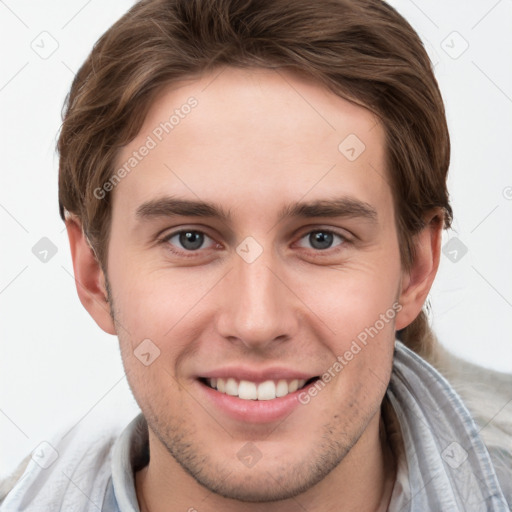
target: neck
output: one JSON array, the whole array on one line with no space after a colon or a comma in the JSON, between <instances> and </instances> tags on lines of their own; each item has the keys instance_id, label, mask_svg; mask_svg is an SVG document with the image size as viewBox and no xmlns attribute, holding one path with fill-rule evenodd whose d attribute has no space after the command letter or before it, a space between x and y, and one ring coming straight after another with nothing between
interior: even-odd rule
<instances>
[{"instance_id":1,"label":"neck","mask_svg":"<svg viewBox=\"0 0 512 512\"><path fill-rule=\"evenodd\" d=\"M220 510L227 512L292 512L298 509L327 512L387 512L396 476L396 464L387 439L385 426L379 411L371 421L363 434L338 466L323 480L308 490L292 498L276 502L250 503L233 500L213 493L201 485L180 467L149 429L149 437L151 458L149 464L135 475L136 491L141 512L176 512L186 510L190 512L214 512Z\"/></svg>"}]
</instances>

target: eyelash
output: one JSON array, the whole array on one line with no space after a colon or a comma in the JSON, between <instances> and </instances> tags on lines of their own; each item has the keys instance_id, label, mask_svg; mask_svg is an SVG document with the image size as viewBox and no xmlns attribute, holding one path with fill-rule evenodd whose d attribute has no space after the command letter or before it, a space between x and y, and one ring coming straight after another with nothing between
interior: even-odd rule
<instances>
[{"instance_id":1,"label":"eyelash","mask_svg":"<svg viewBox=\"0 0 512 512\"><path fill-rule=\"evenodd\" d=\"M172 253L178 256L188 258L193 258L198 257L202 249L192 250L184 250L180 251L175 249L169 242L173 237L182 233L190 232L204 235L214 241L213 238L203 231L196 229L182 229L166 235L157 241L162 244L167 244L167 249ZM332 252L336 253L348 244L353 243L347 236L331 229L327 229L317 228L304 233L298 238L301 240L311 234L320 232L325 234L329 234L337 236L343 240L338 246L322 250L320 249L312 249L313 253L316 253L315 256L320 256L324 254L332 255Z\"/></svg>"}]
</instances>

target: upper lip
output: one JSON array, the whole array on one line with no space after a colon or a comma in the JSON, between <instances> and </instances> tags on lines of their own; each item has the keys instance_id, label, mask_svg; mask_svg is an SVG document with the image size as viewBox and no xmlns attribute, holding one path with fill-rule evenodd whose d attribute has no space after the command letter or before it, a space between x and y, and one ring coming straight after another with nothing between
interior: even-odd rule
<instances>
[{"instance_id":1,"label":"upper lip","mask_svg":"<svg viewBox=\"0 0 512 512\"><path fill-rule=\"evenodd\" d=\"M258 370L241 367L224 367L202 373L199 378L209 379L214 378L233 378L239 381L243 380L258 383L270 380L287 380L302 379L306 381L319 375L296 370L283 368L269 368Z\"/></svg>"}]
</instances>

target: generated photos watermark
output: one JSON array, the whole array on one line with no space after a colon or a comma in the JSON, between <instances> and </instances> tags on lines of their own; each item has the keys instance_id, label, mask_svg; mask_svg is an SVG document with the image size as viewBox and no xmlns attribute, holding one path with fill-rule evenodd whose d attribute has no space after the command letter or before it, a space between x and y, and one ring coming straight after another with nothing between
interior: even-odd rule
<instances>
[{"instance_id":1,"label":"generated photos watermark","mask_svg":"<svg viewBox=\"0 0 512 512\"><path fill-rule=\"evenodd\" d=\"M361 352L363 348L367 346L369 338L373 339L389 322L393 320L402 309L402 305L396 302L385 313L381 313L378 320L372 325L362 330L352 342L349 349L345 351L343 355L338 355L336 359L333 363L320 377L316 382L298 395L298 399L301 404L306 405L325 388L328 383L332 381L355 356Z\"/></svg>"},{"instance_id":2,"label":"generated photos watermark","mask_svg":"<svg viewBox=\"0 0 512 512\"><path fill-rule=\"evenodd\" d=\"M194 97L189 97L186 102L179 107L175 109L172 115L153 129L151 134L147 136L146 140L138 149L133 151L131 156L123 163L102 186L94 189L93 193L96 199L101 200L120 183L122 179L126 177L164 138L168 134L184 120L198 104L198 100Z\"/></svg>"}]
</instances>

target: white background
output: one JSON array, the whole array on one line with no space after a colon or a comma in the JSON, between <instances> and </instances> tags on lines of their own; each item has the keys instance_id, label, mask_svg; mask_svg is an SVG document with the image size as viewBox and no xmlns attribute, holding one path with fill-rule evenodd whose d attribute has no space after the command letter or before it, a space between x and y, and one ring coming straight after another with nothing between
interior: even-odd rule
<instances>
[{"instance_id":1,"label":"white background","mask_svg":"<svg viewBox=\"0 0 512 512\"><path fill-rule=\"evenodd\" d=\"M24 0L0 1L0 39L3 57L0 72L1 185L0 192L1 255L0 277L1 339L0 370L0 477L10 471L21 458L57 431L82 419L107 416L122 423L138 411L126 383L116 339L102 332L79 303L75 289L66 233L58 214L57 189L58 162L54 149L60 122L61 107L74 75L99 36L132 5L132 1L66 0L31 2ZM467 254L457 253L458 261L453 262L445 255L431 296L433 325L442 343L462 357L485 366L512 373L512 25L512 0L432 1L393 0L392 4L405 16L421 36L433 62L446 105L452 143L452 159L449 182L455 219L452 232L446 233L445 242L456 236L467 248ZM42 237L50 238L58 252L44 264L31 251ZM58 44L56 51L44 60L32 48L47 51Z\"/></svg>"}]
</instances>

